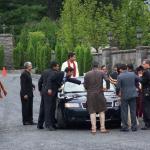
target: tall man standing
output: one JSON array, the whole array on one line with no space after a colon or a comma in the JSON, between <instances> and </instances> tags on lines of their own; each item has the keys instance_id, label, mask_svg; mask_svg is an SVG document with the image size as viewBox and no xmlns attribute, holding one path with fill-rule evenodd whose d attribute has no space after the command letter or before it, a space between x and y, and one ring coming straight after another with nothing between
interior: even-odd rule
<instances>
[{"instance_id":1,"label":"tall man standing","mask_svg":"<svg viewBox=\"0 0 150 150\"><path fill-rule=\"evenodd\" d=\"M150 60L146 59L145 59L142 64L144 69L144 72L142 77L142 81L143 95L143 117L145 125L142 129L145 130L150 129Z\"/></svg>"},{"instance_id":2,"label":"tall man standing","mask_svg":"<svg viewBox=\"0 0 150 150\"><path fill-rule=\"evenodd\" d=\"M87 91L87 109L90 115L91 123L91 133L95 134L96 132L96 113L99 113L100 119L100 125L101 125L100 129L101 133L106 133L108 132L105 127L105 118L106 104L106 100L104 96L103 79L108 80L103 72L99 71L98 67L98 63L96 62L94 62L93 65L93 69L91 71L87 72L84 78L84 86Z\"/></svg>"},{"instance_id":3,"label":"tall man standing","mask_svg":"<svg viewBox=\"0 0 150 150\"><path fill-rule=\"evenodd\" d=\"M35 87L32 83L31 73L32 67L32 63L30 62L25 62L24 64L24 68L25 68L20 77L20 81L21 89L20 93L22 106L22 117L23 125L34 125L35 123L33 121L33 91L35 88Z\"/></svg>"},{"instance_id":4,"label":"tall man standing","mask_svg":"<svg viewBox=\"0 0 150 150\"><path fill-rule=\"evenodd\" d=\"M136 98L138 95L136 88L136 85L139 80L139 79L135 74L134 72L128 72L127 70L127 66L124 64L123 63L120 67L120 72L121 72L119 76L118 75L117 83L117 87L119 90L119 96L121 96L121 113L122 127L121 131L125 131L123 132L129 131L128 122L128 105L130 109L131 119L131 127L132 131L137 131L136 111Z\"/></svg>"},{"instance_id":5,"label":"tall man standing","mask_svg":"<svg viewBox=\"0 0 150 150\"><path fill-rule=\"evenodd\" d=\"M45 126L48 127L49 125L50 120L52 117L52 126L53 128L51 129L55 128L55 114L56 102L55 98L56 96L55 94L52 98L50 95L49 100L47 96L48 96L46 90L46 85L48 81L48 78L52 78L57 71L59 71L59 64L57 62L53 61L50 64L50 69L45 70L42 74L39 80L38 84L38 88L41 94L41 100L39 116L38 120L38 124L37 128L39 129L43 129L43 125L45 121ZM52 111L50 110L51 108L52 110ZM53 107L50 107L51 106Z\"/></svg>"},{"instance_id":6,"label":"tall man standing","mask_svg":"<svg viewBox=\"0 0 150 150\"><path fill-rule=\"evenodd\" d=\"M55 103L58 90L66 81L75 83L76 84L81 84L81 81L78 80L70 77L73 75L74 71L74 69L70 67L67 67L65 70L65 71L58 72L52 76L49 76L47 80L47 83L45 89L44 96L44 100L48 102L49 100L49 105L48 103L49 109L48 108L49 117L50 117L46 123L45 121L45 126L47 129L47 130L51 131L55 130L54 125L54 121L53 123L55 111L54 107L54 103Z\"/></svg>"},{"instance_id":7,"label":"tall man standing","mask_svg":"<svg viewBox=\"0 0 150 150\"><path fill-rule=\"evenodd\" d=\"M69 52L68 56L68 60L63 63L61 69L61 71L65 71L66 67L72 67L74 69L72 77L74 77L74 78L79 76L79 74L78 65L76 61L76 57L75 53L71 52Z\"/></svg>"}]
</instances>

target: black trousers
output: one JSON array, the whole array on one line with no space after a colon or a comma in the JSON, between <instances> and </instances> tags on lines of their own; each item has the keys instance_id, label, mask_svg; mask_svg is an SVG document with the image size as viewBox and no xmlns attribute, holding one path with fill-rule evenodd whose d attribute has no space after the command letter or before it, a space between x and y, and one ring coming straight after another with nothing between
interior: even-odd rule
<instances>
[{"instance_id":1,"label":"black trousers","mask_svg":"<svg viewBox=\"0 0 150 150\"><path fill-rule=\"evenodd\" d=\"M47 94L42 95L41 100L39 115L38 122L38 126L43 126L43 125L45 121L45 127L47 128L51 126L55 125L56 121L55 117L56 103L56 99L57 93L53 93L53 95L52 96L48 96Z\"/></svg>"},{"instance_id":2,"label":"black trousers","mask_svg":"<svg viewBox=\"0 0 150 150\"><path fill-rule=\"evenodd\" d=\"M121 116L122 124L122 128L128 128L128 106L130 107L131 121L131 127L132 129L137 128L136 113L136 98L132 98L130 99L123 99L121 102Z\"/></svg>"},{"instance_id":3,"label":"black trousers","mask_svg":"<svg viewBox=\"0 0 150 150\"><path fill-rule=\"evenodd\" d=\"M150 96L144 96L143 99L143 119L146 127L150 127Z\"/></svg>"},{"instance_id":4,"label":"black trousers","mask_svg":"<svg viewBox=\"0 0 150 150\"><path fill-rule=\"evenodd\" d=\"M21 96L22 110L22 121L23 123L28 122L33 122L33 97L28 97L28 99L23 99L25 98Z\"/></svg>"}]
</instances>

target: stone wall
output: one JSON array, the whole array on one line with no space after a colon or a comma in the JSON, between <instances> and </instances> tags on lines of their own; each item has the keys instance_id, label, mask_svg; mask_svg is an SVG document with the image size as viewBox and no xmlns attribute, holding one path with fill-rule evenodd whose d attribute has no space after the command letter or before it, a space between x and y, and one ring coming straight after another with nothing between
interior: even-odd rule
<instances>
[{"instance_id":1,"label":"stone wall","mask_svg":"<svg viewBox=\"0 0 150 150\"><path fill-rule=\"evenodd\" d=\"M130 49L132 50L125 50L117 51L113 51L111 55L112 65L113 66L118 63L127 63L125 64L129 63L136 64L136 56L135 58L136 54L136 50L134 49Z\"/></svg>"},{"instance_id":2,"label":"stone wall","mask_svg":"<svg viewBox=\"0 0 150 150\"><path fill-rule=\"evenodd\" d=\"M100 65L105 65L109 67L107 68L112 68L115 64L120 63L124 63L126 64L131 63L135 65L133 66L139 66L142 62L143 59L150 59L150 47L148 46L139 46L135 49L125 50L119 50L116 48L108 48L104 49L99 53L92 53L93 57L93 60L98 61Z\"/></svg>"},{"instance_id":3,"label":"stone wall","mask_svg":"<svg viewBox=\"0 0 150 150\"><path fill-rule=\"evenodd\" d=\"M13 67L13 36L10 34L0 34L0 45L3 45L4 49L4 66L8 69L12 69Z\"/></svg>"}]
</instances>

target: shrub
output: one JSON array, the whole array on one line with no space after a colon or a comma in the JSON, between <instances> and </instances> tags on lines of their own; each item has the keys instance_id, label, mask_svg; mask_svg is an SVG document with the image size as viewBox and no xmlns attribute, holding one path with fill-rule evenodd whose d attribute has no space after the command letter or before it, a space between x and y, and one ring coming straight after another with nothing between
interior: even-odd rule
<instances>
[{"instance_id":1,"label":"shrub","mask_svg":"<svg viewBox=\"0 0 150 150\"><path fill-rule=\"evenodd\" d=\"M84 65L84 58L83 60L84 56L84 47L79 45L75 48L75 49L77 60L79 70L79 74L82 75L83 75L84 71L83 73L84 69L83 71Z\"/></svg>"},{"instance_id":2,"label":"shrub","mask_svg":"<svg viewBox=\"0 0 150 150\"><path fill-rule=\"evenodd\" d=\"M85 73L91 69L92 60L92 56L91 53L90 48L86 47L84 47L84 70L83 68L84 72Z\"/></svg>"},{"instance_id":3,"label":"shrub","mask_svg":"<svg viewBox=\"0 0 150 150\"><path fill-rule=\"evenodd\" d=\"M29 32L29 37L27 51L27 57L29 61L31 61L34 67L36 66L36 61L37 49L38 49L37 47L40 43L40 45L44 45L46 43L46 39L44 33L40 32Z\"/></svg>"}]
</instances>

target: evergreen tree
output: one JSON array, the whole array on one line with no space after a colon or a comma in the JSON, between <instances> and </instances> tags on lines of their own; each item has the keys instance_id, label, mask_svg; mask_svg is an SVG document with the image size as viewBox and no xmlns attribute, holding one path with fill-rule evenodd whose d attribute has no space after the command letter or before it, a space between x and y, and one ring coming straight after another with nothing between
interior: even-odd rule
<instances>
[{"instance_id":1,"label":"evergreen tree","mask_svg":"<svg viewBox=\"0 0 150 150\"><path fill-rule=\"evenodd\" d=\"M90 49L87 47L85 47L84 50L84 73L88 72L91 68L92 61L92 57Z\"/></svg>"},{"instance_id":2,"label":"evergreen tree","mask_svg":"<svg viewBox=\"0 0 150 150\"><path fill-rule=\"evenodd\" d=\"M84 69L84 58L83 60L84 56L84 46L82 45L78 45L75 49L77 60L79 70L79 74L82 76L84 72L83 67Z\"/></svg>"},{"instance_id":3,"label":"evergreen tree","mask_svg":"<svg viewBox=\"0 0 150 150\"><path fill-rule=\"evenodd\" d=\"M22 47L23 47L21 43L20 42L16 45L18 46L13 50L13 59L14 67L17 69L19 69L22 65L24 62L22 60Z\"/></svg>"}]
</instances>

